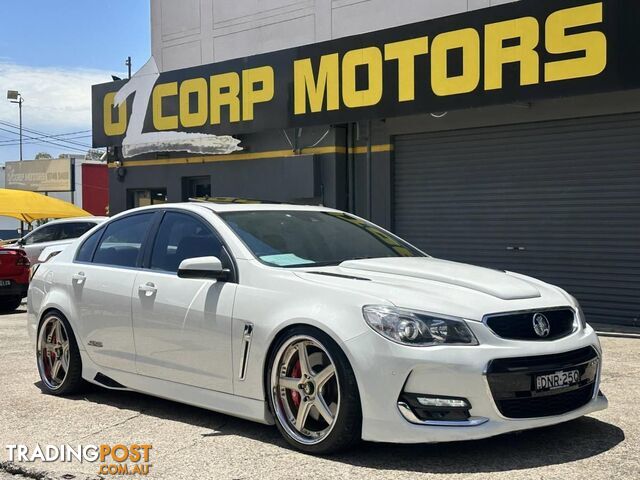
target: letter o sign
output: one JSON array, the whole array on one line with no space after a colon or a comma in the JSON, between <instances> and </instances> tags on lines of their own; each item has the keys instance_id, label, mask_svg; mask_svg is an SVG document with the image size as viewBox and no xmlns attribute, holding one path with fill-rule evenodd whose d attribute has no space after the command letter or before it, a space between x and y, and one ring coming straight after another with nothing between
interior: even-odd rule
<instances>
[{"instance_id":1,"label":"letter o sign","mask_svg":"<svg viewBox=\"0 0 640 480\"><path fill-rule=\"evenodd\" d=\"M112 459L118 463L122 463L128 460L129 456L129 448L123 445L119 444L113 447L112 454Z\"/></svg>"}]
</instances>

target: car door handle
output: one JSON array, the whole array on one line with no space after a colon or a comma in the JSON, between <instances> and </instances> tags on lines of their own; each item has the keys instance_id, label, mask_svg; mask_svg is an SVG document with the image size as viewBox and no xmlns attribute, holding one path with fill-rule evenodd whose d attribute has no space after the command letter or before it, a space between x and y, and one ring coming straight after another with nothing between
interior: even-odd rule
<instances>
[{"instance_id":1,"label":"car door handle","mask_svg":"<svg viewBox=\"0 0 640 480\"><path fill-rule=\"evenodd\" d=\"M149 297L150 297L156 294L157 290L156 286L152 282L148 282L148 283L141 285L139 285L138 290L140 293L144 293L144 296Z\"/></svg>"},{"instance_id":2,"label":"car door handle","mask_svg":"<svg viewBox=\"0 0 640 480\"><path fill-rule=\"evenodd\" d=\"M82 285L84 284L86 280L86 275L83 273L85 272L79 272L79 273L72 275L72 280L78 285Z\"/></svg>"}]
</instances>

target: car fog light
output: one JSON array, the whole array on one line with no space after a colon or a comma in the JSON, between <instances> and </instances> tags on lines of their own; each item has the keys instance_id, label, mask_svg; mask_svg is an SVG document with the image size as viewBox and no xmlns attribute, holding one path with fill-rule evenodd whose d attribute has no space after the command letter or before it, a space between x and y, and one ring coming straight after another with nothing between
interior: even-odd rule
<instances>
[{"instance_id":1,"label":"car fog light","mask_svg":"<svg viewBox=\"0 0 640 480\"><path fill-rule=\"evenodd\" d=\"M469 403L465 399L447 398L421 397L417 397L417 400L422 406L429 407L460 408L470 408Z\"/></svg>"}]
</instances>

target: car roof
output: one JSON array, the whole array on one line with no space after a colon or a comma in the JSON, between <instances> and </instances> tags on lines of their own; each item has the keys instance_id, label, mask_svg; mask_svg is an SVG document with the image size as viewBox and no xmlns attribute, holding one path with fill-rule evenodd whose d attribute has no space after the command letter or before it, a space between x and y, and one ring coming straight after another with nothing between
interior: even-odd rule
<instances>
[{"instance_id":1,"label":"car roof","mask_svg":"<svg viewBox=\"0 0 640 480\"><path fill-rule=\"evenodd\" d=\"M86 222L99 224L109 219L107 217L88 216L90 217L76 217L72 218L58 219L50 221L42 226L49 225L53 225L58 224L69 223Z\"/></svg>"},{"instance_id":2,"label":"car roof","mask_svg":"<svg viewBox=\"0 0 640 480\"><path fill-rule=\"evenodd\" d=\"M308 211L331 212L337 212L337 210L321 206L296 205L290 204L262 203L224 203L202 202L184 202L180 203L174 203L164 204L142 207L134 210L139 211L173 208L178 208L193 211L197 211L201 209L206 209L216 213L247 211ZM131 213L131 210L122 213Z\"/></svg>"},{"instance_id":3,"label":"car roof","mask_svg":"<svg viewBox=\"0 0 640 480\"><path fill-rule=\"evenodd\" d=\"M264 203L258 204L226 204L204 203L196 203L195 205L204 207L218 213L240 211L319 211L323 212L335 210L326 207L318 206Z\"/></svg>"}]
</instances>

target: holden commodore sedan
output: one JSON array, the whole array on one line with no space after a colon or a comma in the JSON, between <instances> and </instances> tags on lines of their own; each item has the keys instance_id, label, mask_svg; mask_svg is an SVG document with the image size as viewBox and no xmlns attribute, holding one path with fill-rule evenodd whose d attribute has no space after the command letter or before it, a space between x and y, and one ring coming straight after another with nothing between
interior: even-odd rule
<instances>
[{"instance_id":1,"label":"holden commodore sedan","mask_svg":"<svg viewBox=\"0 0 640 480\"><path fill-rule=\"evenodd\" d=\"M433 258L387 231L353 215L322 207L194 203L147 207L126 212L95 228L38 270L31 283L28 300L29 331L37 353L37 365L45 391L57 396L76 393L85 381L115 390L132 390L268 424L275 424L289 444L308 453L325 454L350 447L360 440L403 443L439 442L477 439L565 422L607 407L607 400L599 389L602 353L595 331L588 325L577 301L560 288L514 273L476 267Z\"/></svg>"}]
</instances>

